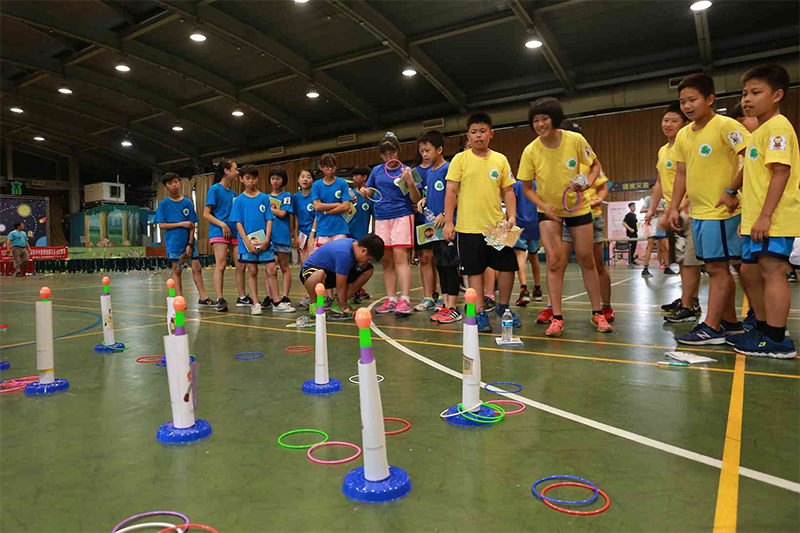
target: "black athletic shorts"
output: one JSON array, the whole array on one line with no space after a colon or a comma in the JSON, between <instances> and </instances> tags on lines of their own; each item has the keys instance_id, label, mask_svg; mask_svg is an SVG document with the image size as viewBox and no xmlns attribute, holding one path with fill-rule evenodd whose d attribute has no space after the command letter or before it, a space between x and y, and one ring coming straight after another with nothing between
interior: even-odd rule
<instances>
[{"instance_id":1,"label":"black athletic shorts","mask_svg":"<svg viewBox=\"0 0 800 533\"><path fill-rule=\"evenodd\" d=\"M374 268L372 264L368 264L367 266L362 268L357 264L353 266L348 274L347 281L348 285L354 283L362 273ZM301 267L299 277L304 286L306 281L309 277L320 269L319 267L311 266ZM325 280L325 289L336 289L336 273L331 271L325 270L326 275Z\"/></svg>"},{"instance_id":2,"label":"black athletic shorts","mask_svg":"<svg viewBox=\"0 0 800 533\"><path fill-rule=\"evenodd\" d=\"M485 237L481 234L457 233L456 240L460 265L460 274L465 275L481 275L489 267L501 272L516 272L519 268L513 247L505 247L500 250L488 245L485 241Z\"/></svg>"},{"instance_id":3,"label":"black athletic shorts","mask_svg":"<svg viewBox=\"0 0 800 533\"><path fill-rule=\"evenodd\" d=\"M455 241L449 241L444 240L432 242L435 264L438 267L459 267L459 261L458 248Z\"/></svg>"},{"instance_id":4,"label":"black athletic shorts","mask_svg":"<svg viewBox=\"0 0 800 533\"><path fill-rule=\"evenodd\" d=\"M563 223L568 227L575 227L593 223L593 217L591 212L582 215L573 217L562 217ZM538 212L538 220L540 224L544 220L551 220L546 217L543 212Z\"/></svg>"}]
</instances>

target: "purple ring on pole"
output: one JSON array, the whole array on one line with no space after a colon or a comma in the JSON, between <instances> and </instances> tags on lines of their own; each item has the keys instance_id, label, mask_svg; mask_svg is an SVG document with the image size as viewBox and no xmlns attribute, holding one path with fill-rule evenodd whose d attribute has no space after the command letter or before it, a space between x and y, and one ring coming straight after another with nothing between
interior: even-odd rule
<instances>
[{"instance_id":1,"label":"purple ring on pole","mask_svg":"<svg viewBox=\"0 0 800 533\"><path fill-rule=\"evenodd\" d=\"M374 361L373 347L361 347L360 352L361 353L360 360L361 364L368 364Z\"/></svg>"},{"instance_id":2,"label":"purple ring on pole","mask_svg":"<svg viewBox=\"0 0 800 533\"><path fill-rule=\"evenodd\" d=\"M175 333L176 336L181 336L185 335L185 326L176 326Z\"/></svg>"},{"instance_id":3,"label":"purple ring on pole","mask_svg":"<svg viewBox=\"0 0 800 533\"><path fill-rule=\"evenodd\" d=\"M472 326L478 325L477 324L477 322L476 317L472 316L473 317L467 316L466 319L466 324Z\"/></svg>"}]
</instances>

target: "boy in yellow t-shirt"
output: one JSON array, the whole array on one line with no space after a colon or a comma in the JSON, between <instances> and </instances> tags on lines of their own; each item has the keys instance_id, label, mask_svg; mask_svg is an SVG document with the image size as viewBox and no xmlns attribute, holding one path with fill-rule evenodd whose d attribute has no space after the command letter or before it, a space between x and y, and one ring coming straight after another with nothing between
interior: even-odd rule
<instances>
[{"instance_id":1,"label":"boy in yellow t-shirt","mask_svg":"<svg viewBox=\"0 0 800 533\"><path fill-rule=\"evenodd\" d=\"M738 320L735 309L735 283L729 268L729 261L741 259L741 240L737 231L741 217L737 191L730 187L741 173L738 156L745 150L750 135L742 125L730 118L714 113L715 89L713 79L705 74L694 74L685 78L679 86L679 99L684 114L693 122L679 131L674 146L674 159L677 165L669 216L673 231L681 231L679 208L684 194L688 194L692 229L696 257L704 262L710 278L706 318L690 332L676 337L678 343L691 345L726 344L725 336L744 332L742 323Z\"/></svg>"},{"instance_id":2,"label":"boy in yellow t-shirt","mask_svg":"<svg viewBox=\"0 0 800 533\"><path fill-rule=\"evenodd\" d=\"M522 181L526 196L538 207L541 238L546 253L547 267L547 284L553 313L546 336L561 336L564 324L561 307L564 271L562 264L564 251L562 247L562 224L566 224L574 245L577 258L592 306L592 322L599 332L609 332L613 330L602 312L600 285L593 250L593 222L589 194L584 194L580 205L575 205L568 210L566 199L577 190L585 191L593 185L600 174L602 168L591 147L581 134L560 129L565 115L561 106L556 98L542 98L533 103L529 112L529 124L539 136L524 149L517 178ZM587 176L579 173L581 163L590 169ZM537 184L537 191L533 190L532 183L535 179Z\"/></svg>"},{"instance_id":3,"label":"boy in yellow t-shirt","mask_svg":"<svg viewBox=\"0 0 800 533\"><path fill-rule=\"evenodd\" d=\"M727 338L735 351L747 355L780 358L792 358L798 356L793 343L785 334L791 298L785 276L786 264L792 252L794 239L800 235L800 154L797 135L791 123L780 112L780 104L788 89L790 79L787 70L777 64L752 68L741 77L744 85L742 103L745 114L758 120L758 126L749 143L745 154L742 190L742 212L741 233L743 237L743 267L741 272L756 319L756 327L747 333Z\"/></svg>"},{"instance_id":4,"label":"boy in yellow t-shirt","mask_svg":"<svg viewBox=\"0 0 800 533\"><path fill-rule=\"evenodd\" d=\"M514 180L508 161L504 155L489 149L489 143L494 134L491 117L487 113L477 112L467 119L468 137L472 148L459 153L451 160L446 178L444 238L449 241L456 240L461 274L468 276L469 285L479 296L484 294L483 275L487 268L496 269L499 288L498 304L494 309L498 317L502 317L509 304L515 273L518 268L515 252L510 246L498 250L485 242L483 233L487 226L495 226L505 219L512 228L516 222L516 198L512 187ZM484 300L479 297L476 302L478 331L491 331L489 320L484 310ZM514 327L519 327L522 323L511 310L514 320ZM501 209L500 197L505 201L506 213ZM457 217L454 225L453 221L457 207Z\"/></svg>"}]
</instances>

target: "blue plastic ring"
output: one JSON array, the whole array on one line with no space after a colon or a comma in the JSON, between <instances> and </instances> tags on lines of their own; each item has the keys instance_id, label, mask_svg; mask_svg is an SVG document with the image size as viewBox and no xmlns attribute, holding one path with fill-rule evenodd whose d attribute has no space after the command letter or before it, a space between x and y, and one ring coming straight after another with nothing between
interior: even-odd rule
<instances>
[{"instance_id":1,"label":"blue plastic ring","mask_svg":"<svg viewBox=\"0 0 800 533\"><path fill-rule=\"evenodd\" d=\"M519 392L524 389L522 385L514 382L507 382L499 381L497 382L492 382L488 383L483 387L486 391L495 393L500 394L510 394ZM512 385L517 387L517 389L509 391L501 390L491 390L487 387L494 385Z\"/></svg>"},{"instance_id":2,"label":"blue plastic ring","mask_svg":"<svg viewBox=\"0 0 800 533\"><path fill-rule=\"evenodd\" d=\"M563 505L577 505L590 504L596 501L598 497L598 488L593 483L586 479L580 477L567 475L553 475L538 480L532 485L531 490L534 496L540 499L553 503ZM585 483L593 488L595 492L591 498L584 500L576 501L562 500L548 497L537 492L535 487L540 483L551 480L556 480L558 479L567 479L580 481Z\"/></svg>"},{"instance_id":3,"label":"blue plastic ring","mask_svg":"<svg viewBox=\"0 0 800 533\"><path fill-rule=\"evenodd\" d=\"M260 352L241 352L243 353L236 354L234 358L241 360L249 360L256 359L264 357L264 354Z\"/></svg>"}]
</instances>

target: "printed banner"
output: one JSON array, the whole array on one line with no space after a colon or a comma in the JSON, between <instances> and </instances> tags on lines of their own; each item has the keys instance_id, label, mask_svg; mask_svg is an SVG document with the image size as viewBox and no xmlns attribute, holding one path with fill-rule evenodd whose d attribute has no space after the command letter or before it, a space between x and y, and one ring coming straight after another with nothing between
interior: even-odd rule
<instances>
[{"instance_id":1,"label":"printed banner","mask_svg":"<svg viewBox=\"0 0 800 533\"><path fill-rule=\"evenodd\" d=\"M650 180L642 180L618 182L609 183L609 192L629 192L649 190L655 185L656 181L654 178Z\"/></svg>"},{"instance_id":2,"label":"printed banner","mask_svg":"<svg viewBox=\"0 0 800 533\"><path fill-rule=\"evenodd\" d=\"M45 260L68 259L68 247L31 247L31 250L29 254L29 260ZM0 250L0 262L8 263L13 262L11 249L5 247Z\"/></svg>"}]
</instances>

